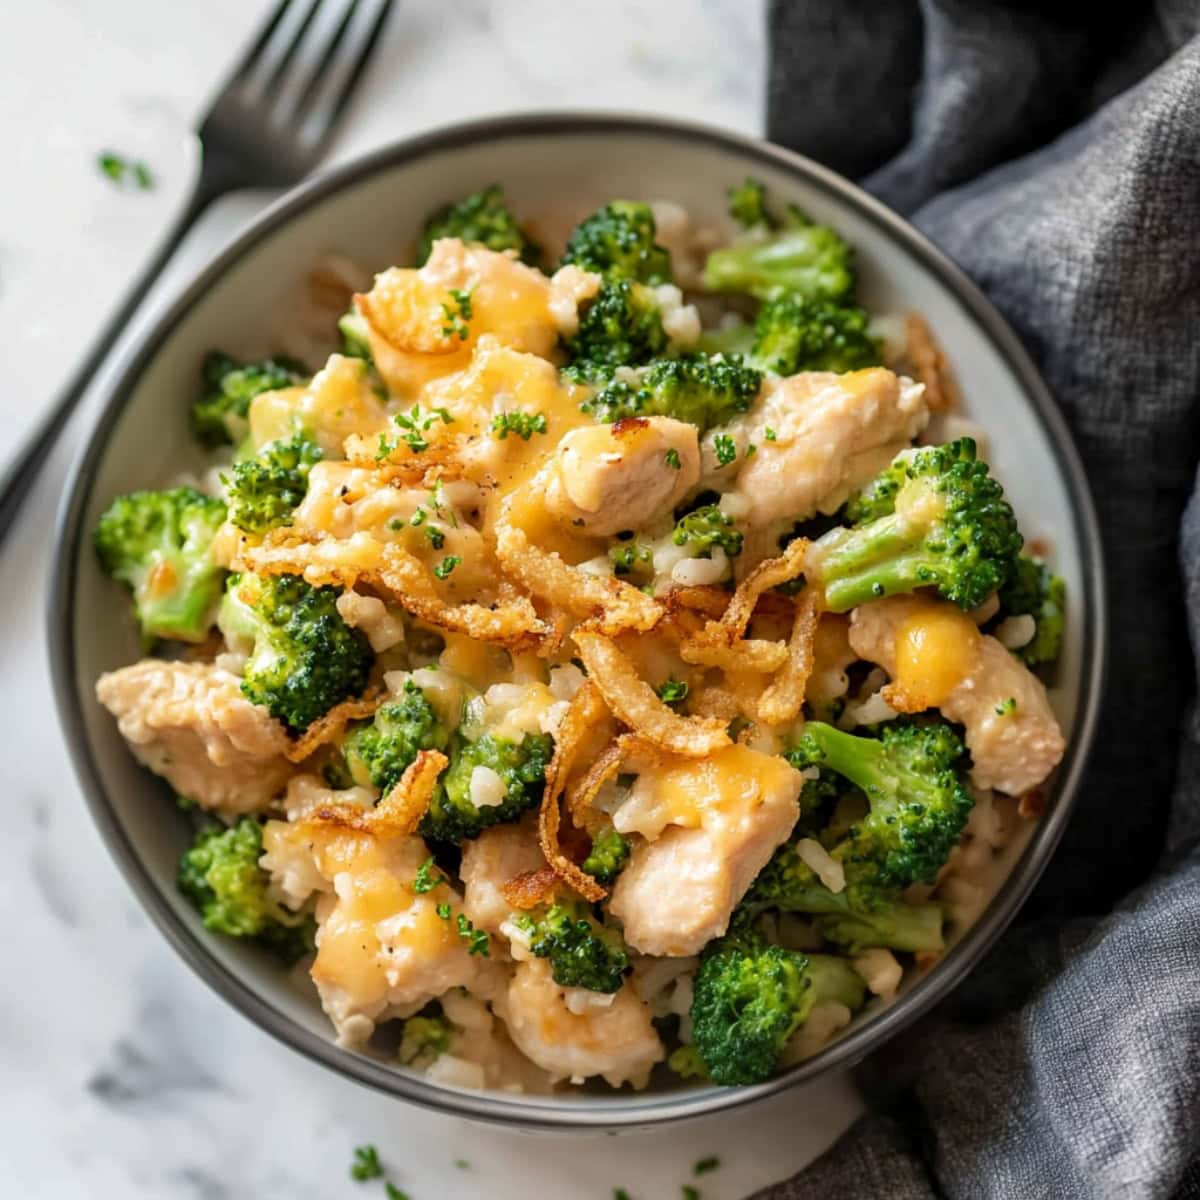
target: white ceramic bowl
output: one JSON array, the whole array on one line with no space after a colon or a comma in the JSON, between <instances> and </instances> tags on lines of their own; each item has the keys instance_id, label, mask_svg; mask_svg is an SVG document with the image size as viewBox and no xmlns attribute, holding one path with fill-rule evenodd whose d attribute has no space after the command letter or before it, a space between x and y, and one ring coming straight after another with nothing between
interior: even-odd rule
<instances>
[{"instance_id":1,"label":"white ceramic bowl","mask_svg":"<svg viewBox=\"0 0 1200 1200\"><path fill-rule=\"evenodd\" d=\"M646 1126L732 1108L856 1061L919 1015L958 982L1006 926L1045 866L1065 824L1094 728L1103 675L1104 606L1099 538L1085 480L1066 428L1030 361L996 311L959 271L907 224L843 179L805 159L748 138L674 121L603 115L548 114L459 125L395 145L297 188L275 204L205 270L148 333L111 389L77 462L59 521L48 633L59 711L85 796L111 851L152 918L184 959L227 1000L277 1038L337 1071L388 1093L465 1116L535 1128ZM96 518L116 493L163 484L196 459L186 420L202 355L214 346L248 354L269 349L267 329L319 255L337 250L376 270L396 262L432 207L492 182L501 181L519 215L579 214L613 197L675 200L700 219L723 220L726 187L749 174L762 178L775 194L834 226L857 247L863 303L875 312L923 312L950 356L972 416L990 433L990 457L1030 535L1049 537L1070 598L1067 641L1053 700L1070 742L1043 816L1009 852L1010 870L984 913L928 974L910 982L891 1006L861 1015L841 1037L808 1061L761 1085L738 1089L660 1085L643 1092L577 1093L543 1097L471 1092L440 1086L394 1065L337 1047L316 999L256 952L205 931L174 885L175 865L189 827L175 812L165 785L136 764L92 692L97 675L141 656L127 604L98 568L90 541Z\"/></svg>"}]
</instances>

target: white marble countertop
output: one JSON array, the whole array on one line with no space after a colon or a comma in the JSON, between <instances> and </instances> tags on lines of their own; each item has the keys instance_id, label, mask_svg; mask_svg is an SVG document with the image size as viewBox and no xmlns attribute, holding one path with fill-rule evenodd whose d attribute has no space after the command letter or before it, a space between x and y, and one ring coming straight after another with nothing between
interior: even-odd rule
<instances>
[{"instance_id":1,"label":"white marble countertop","mask_svg":"<svg viewBox=\"0 0 1200 1200\"><path fill-rule=\"evenodd\" d=\"M185 968L142 914L92 828L58 730L49 688L42 611L55 508L89 412L83 412L58 447L0 558L1 723L7 731L7 835L0 844L0 901L7 916L0 987L0 1172L5 1196L190 1200L254 1197L287 1200L383 1195L379 1185L356 1185L347 1174L354 1145L376 1143L397 1185L413 1197L609 1197L621 1186L636 1200L680 1197L683 1183L698 1185L705 1200L736 1197L796 1169L827 1144L858 1109L848 1081L836 1079L730 1116L621 1138L522 1135L447 1118L376 1095L296 1056L233 1011ZM10 337L0 404L0 463L48 401L187 185L186 131L266 5L263 0L163 4L145 0L45 0L6 10L0 29L0 126L7 164L0 214L0 325ZM465 117L539 107L624 108L676 114L753 132L761 127L764 38L759 0L524 0L398 0L397 11L332 157L343 158L425 127ZM213 210L150 299L170 294L263 200L240 196ZM148 193L116 189L96 169L96 155L107 148L147 160L158 182ZM690 1166L709 1153L721 1156L721 1169L694 1181Z\"/></svg>"}]
</instances>

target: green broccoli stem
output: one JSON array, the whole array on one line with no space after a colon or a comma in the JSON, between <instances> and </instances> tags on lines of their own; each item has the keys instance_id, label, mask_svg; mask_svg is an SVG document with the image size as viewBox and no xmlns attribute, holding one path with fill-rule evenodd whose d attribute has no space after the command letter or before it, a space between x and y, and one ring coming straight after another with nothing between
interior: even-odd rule
<instances>
[{"instance_id":1,"label":"green broccoli stem","mask_svg":"<svg viewBox=\"0 0 1200 1200\"><path fill-rule=\"evenodd\" d=\"M864 1004L866 997L865 981L844 958L822 954L809 954L806 972L811 982L814 1003L831 1002L843 1004L853 1012Z\"/></svg>"},{"instance_id":2,"label":"green broccoli stem","mask_svg":"<svg viewBox=\"0 0 1200 1200\"><path fill-rule=\"evenodd\" d=\"M895 764L887 765L889 757L885 743L873 738L854 735L820 722L808 722L804 727L805 736L816 742L822 753L822 764L848 779L866 793L872 805L890 800L896 790Z\"/></svg>"},{"instance_id":3,"label":"green broccoli stem","mask_svg":"<svg viewBox=\"0 0 1200 1200\"><path fill-rule=\"evenodd\" d=\"M806 887L793 888L778 906L781 911L800 913L817 918L817 930L829 941L852 948L878 946L909 952L942 950L943 946L943 911L937 904L909 904L898 900L886 903L871 912L860 912L852 907L846 890L834 893L818 881Z\"/></svg>"},{"instance_id":4,"label":"green broccoli stem","mask_svg":"<svg viewBox=\"0 0 1200 1200\"><path fill-rule=\"evenodd\" d=\"M871 600L894 594L903 594L930 583L931 559L923 544L927 530L900 513L892 513L856 529L837 528L817 540L810 555L824 590L826 606L832 612L844 612Z\"/></svg>"}]
</instances>

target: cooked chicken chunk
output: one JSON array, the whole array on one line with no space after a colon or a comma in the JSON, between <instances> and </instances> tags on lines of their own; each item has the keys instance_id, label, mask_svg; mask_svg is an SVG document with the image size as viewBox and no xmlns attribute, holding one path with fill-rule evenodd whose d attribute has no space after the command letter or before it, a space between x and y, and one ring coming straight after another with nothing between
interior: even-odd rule
<instances>
[{"instance_id":1,"label":"cooked chicken chunk","mask_svg":"<svg viewBox=\"0 0 1200 1200\"><path fill-rule=\"evenodd\" d=\"M102 676L95 687L98 700L117 718L119 729L140 762L167 780L177 793L208 809L231 815L263 809L283 791L293 768L282 755L289 743L283 726L241 694L237 677L209 663L192 663L149 658Z\"/></svg>"},{"instance_id":2,"label":"cooked chicken chunk","mask_svg":"<svg viewBox=\"0 0 1200 1200\"><path fill-rule=\"evenodd\" d=\"M501 893L502 885L516 876L543 866L545 862L538 841L536 815L531 815L519 824L502 824L485 831L480 837L467 843L463 850L460 873L464 886L464 911L475 926L496 933L512 912L512 906Z\"/></svg>"},{"instance_id":3,"label":"cooked chicken chunk","mask_svg":"<svg viewBox=\"0 0 1200 1200\"><path fill-rule=\"evenodd\" d=\"M378 1021L411 1015L452 987L489 988L493 966L487 959L471 955L455 921L438 915L438 905L449 903L453 912L461 912L461 897L445 882L422 894L413 890L417 872L429 854L420 837L379 837L333 826L271 821L264 830L264 865L294 904L306 886L318 881L316 957L311 970L323 1007L332 1020L344 1045L360 1045L370 1038Z\"/></svg>"},{"instance_id":4,"label":"cooked chicken chunk","mask_svg":"<svg viewBox=\"0 0 1200 1200\"><path fill-rule=\"evenodd\" d=\"M640 528L659 514L672 508L694 487L699 477L700 459L696 427L667 417L628 418L609 426L589 426L573 430L560 442L546 495L546 507L567 524L581 528L596 536L609 536L621 531Z\"/></svg>"},{"instance_id":5,"label":"cooked chicken chunk","mask_svg":"<svg viewBox=\"0 0 1200 1200\"><path fill-rule=\"evenodd\" d=\"M673 957L697 954L710 939L724 934L733 910L753 880L796 823L802 778L784 759L735 745L704 760L675 760L639 776L629 799L614 813L614 824L622 833L639 832L647 839L634 847L628 864L615 884L608 908L623 924L626 943L644 954Z\"/></svg>"},{"instance_id":6,"label":"cooked chicken chunk","mask_svg":"<svg viewBox=\"0 0 1200 1200\"><path fill-rule=\"evenodd\" d=\"M758 449L739 469L734 490L748 502L746 520L752 528L761 528L782 520L792 522L835 511L847 497L881 470L919 433L929 418L923 387L882 368L872 368L841 375L815 371L769 382L750 412L736 422Z\"/></svg>"},{"instance_id":7,"label":"cooked chicken chunk","mask_svg":"<svg viewBox=\"0 0 1200 1200\"><path fill-rule=\"evenodd\" d=\"M946 718L963 725L973 762L972 779L977 786L1019 795L1041 784L1062 758L1066 744L1041 682L994 638L977 632L969 617L946 602L923 597L897 596L861 606L852 612L850 643L862 658L878 664L891 675L898 690L884 694L897 708L906 693L920 693L912 707L937 706Z\"/></svg>"},{"instance_id":8,"label":"cooked chicken chunk","mask_svg":"<svg viewBox=\"0 0 1200 1200\"><path fill-rule=\"evenodd\" d=\"M391 391L401 396L415 395L422 385L467 367L476 341L482 334L493 334L504 346L544 357L551 354L560 334L554 307L561 309L562 296L553 294L549 278L510 255L452 239L435 241L429 259L419 270L392 268L378 275L370 292L356 297L356 304L367 322L374 363Z\"/></svg>"},{"instance_id":9,"label":"cooked chicken chunk","mask_svg":"<svg viewBox=\"0 0 1200 1200\"><path fill-rule=\"evenodd\" d=\"M594 1006L579 1014L568 1007L565 990L553 981L548 962L535 958L517 964L508 987L496 1005L515 1045L532 1061L556 1078L579 1081L598 1074L615 1088L629 1082L635 1089L646 1086L651 1068L665 1057L665 1050L651 1022L651 1011L628 982L610 998L596 997Z\"/></svg>"}]
</instances>

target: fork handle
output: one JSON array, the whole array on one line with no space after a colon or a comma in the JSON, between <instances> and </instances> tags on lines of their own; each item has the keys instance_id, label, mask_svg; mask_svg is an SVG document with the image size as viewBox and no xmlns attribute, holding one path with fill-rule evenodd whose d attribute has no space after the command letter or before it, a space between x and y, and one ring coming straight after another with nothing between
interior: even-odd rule
<instances>
[{"instance_id":1,"label":"fork handle","mask_svg":"<svg viewBox=\"0 0 1200 1200\"><path fill-rule=\"evenodd\" d=\"M62 430L118 338L140 306L148 289L177 249L186 234L213 199L229 188L217 185L208 172L202 172L186 204L156 248L150 259L128 288L121 302L99 332L51 407L42 417L0 477L0 542L2 546L34 484L38 474Z\"/></svg>"}]
</instances>

